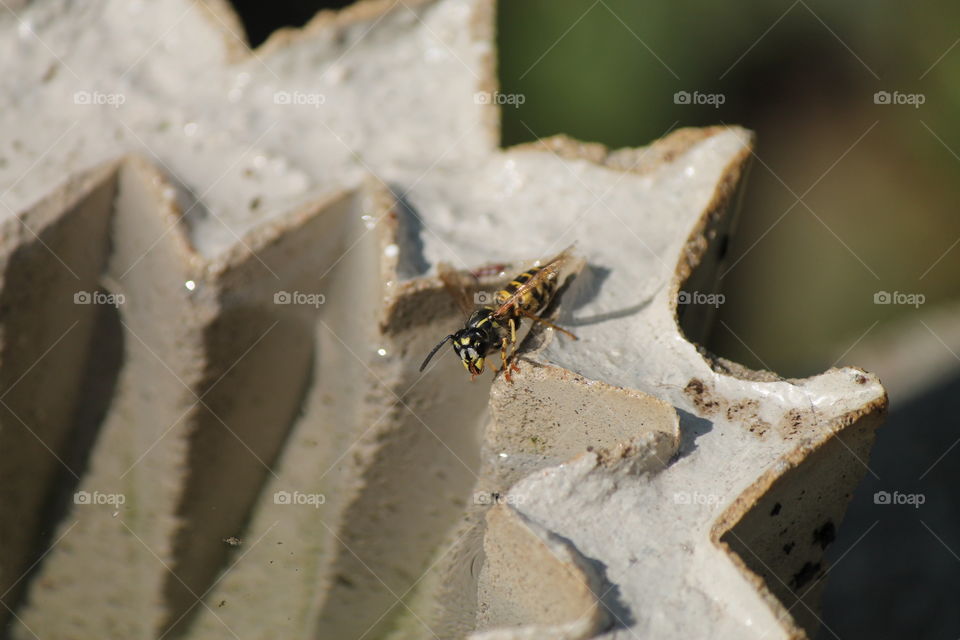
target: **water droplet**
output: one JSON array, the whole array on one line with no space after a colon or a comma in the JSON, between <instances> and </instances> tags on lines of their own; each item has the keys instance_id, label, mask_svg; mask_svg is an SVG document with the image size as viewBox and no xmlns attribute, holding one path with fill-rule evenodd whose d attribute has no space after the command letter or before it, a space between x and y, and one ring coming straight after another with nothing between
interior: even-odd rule
<instances>
[{"instance_id":1,"label":"water droplet","mask_svg":"<svg viewBox=\"0 0 960 640\"><path fill-rule=\"evenodd\" d=\"M249 83L251 78L250 73L244 71L237 74L234 78L232 86L228 93L228 100L231 102L237 102L242 98L245 88Z\"/></svg>"},{"instance_id":2,"label":"water droplet","mask_svg":"<svg viewBox=\"0 0 960 640\"><path fill-rule=\"evenodd\" d=\"M446 59L450 56L444 47L432 46L428 46L424 51L424 59L428 62L438 62Z\"/></svg>"},{"instance_id":3,"label":"water droplet","mask_svg":"<svg viewBox=\"0 0 960 640\"><path fill-rule=\"evenodd\" d=\"M286 158L281 156L274 158L270 161L270 168L275 174L280 175L286 172L289 166L289 164Z\"/></svg>"},{"instance_id":4,"label":"water droplet","mask_svg":"<svg viewBox=\"0 0 960 640\"><path fill-rule=\"evenodd\" d=\"M341 65L339 64L333 64L329 66L324 74L324 78L332 85L339 85L346 79L349 77L349 70Z\"/></svg>"},{"instance_id":5,"label":"water droplet","mask_svg":"<svg viewBox=\"0 0 960 640\"><path fill-rule=\"evenodd\" d=\"M499 181L504 191L507 195L512 194L524 186L524 179L517 167L517 163L512 159L505 161L499 177Z\"/></svg>"},{"instance_id":6,"label":"water droplet","mask_svg":"<svg viewBox=\"0 0 960 640\"><path fill-rule=\"evenodd\" d=\"M383 348L379 348L377 351L378 355L384 357L387 355L387 351Z\"/></svg>"},{"instance_id":7,"label":"water droplet","mask_svg":"<svg viewBox=\"0 0 960 640\"><path fill-rule=\"evenodd\" d=\"M695 167L692 165L690 165L686 167L685 166L684 173L687 177L691 177L695 175L696 171Z\"/></svg>"},{"instance_id":8,"label":"water droplet","mask_svg":"<svg viewBox=\"0 0 960 640\"><path fill-rule=\"evenodd\" d=\"M509 454L508 454L504 452L501 452L498 454L500 458L504 458L504 459L509 457Z\"/></svg>"},{"instance_id":9,"label":"water droplet","mask_svg":"<svg viewBox=\"0 0 960 640\"><path fill-rule=\"evenodd\" d=\"M389 258L396 257L399 253L399 249L398 245L394 244L390 244L385 247L384 252L385 256Z\"/></svg>"},{"instance_id":10,"label":"water droplet","mask_svg":"<svg viewBox=\"0 0 960 640\"><path fill-rule=\"evenodd\" d=\"M192 280L189 280L184 283L185 288L190 291L194 291L196 287L196 283Z\"/></svg>"},{"instance_id":11,"label":"water droplet","mask_svg":"<svg viewBox=\"0 0 960 640\"><path fill-rule=\"evenodd\" d=\"M307 177L304 173L298 171L289 175L288 184L290 193L295 195L304 192L307 188L309 181Z\"/></svg>"}]
</instances>

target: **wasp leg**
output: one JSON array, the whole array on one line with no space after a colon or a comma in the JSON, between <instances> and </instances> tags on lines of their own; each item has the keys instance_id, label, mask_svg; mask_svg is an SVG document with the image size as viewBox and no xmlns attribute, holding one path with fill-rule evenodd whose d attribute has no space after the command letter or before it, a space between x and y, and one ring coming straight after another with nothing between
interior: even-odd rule
<instances>
[{"instance_id":1,"label":"wasp leg","mask_svg":"<svg viewBox=\"0 0 960 640\"><path fill-rule=\"evenodd\" d=\"M504 376L507 382L512 382L511 372L519 372L519 368L513 361L516 350L515 348L508 356L507 351L508 342L506 337L504 337L501 344L501 366L496 373L504 372Z\"/></svg>"},{"instance_id":2,"label":"wasp leg","mask_svg":"<svg viewBox=\"0 0 960 640\"><path fill-rule=\"evenodd\" d=\"M518 351L518 345L516 337L516 331L517 327L520 323L520 320L516 318L510 318L509 323L510 323L513 348L509 357L511 371L517 372L521 371L516 363L515 364L517 349Z\"/></svg>"},{"instance_id":3,"label":"wasp leg","mask_svg":"<svg viewBox=\"0 0 960 640\"><path fill-rule=\"evenodd\" d=\"M512 382L511 377L511 372L508 366L507 343L507 338L502 338L500 354L501 356L501 366L498 372L504 372L505 379L509 382Z\"/></svg>"},{"instance_id":4,"label":"wasp leg","mask_svg":"<svg viewBox=\"0 0 960 640\"><path fill-rule=\"evenodd\" d=\"M577 336L567 330L540 317L525 311L521 310L521 313L535 322L543 324L558 331L563 333L573 339L578 340Z\"/></svg>"}]
</instances>

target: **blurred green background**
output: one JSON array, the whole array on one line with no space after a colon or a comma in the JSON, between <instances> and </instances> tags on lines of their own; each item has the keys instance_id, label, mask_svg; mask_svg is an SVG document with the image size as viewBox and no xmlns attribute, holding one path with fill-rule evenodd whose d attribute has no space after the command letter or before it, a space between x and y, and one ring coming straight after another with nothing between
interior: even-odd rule
<instances>
[{"instance_id":1,"label":"blurred green background","mask_svg":"<svg viewBox=\"0 0 960 640\"><path fill-rule=\"evenodd\" d=\"M502 108L504 146L560 133L617 147L645 145L678 127L737 123L757 132L757 147L721 286L726 298L706 346L713 352L755 368L767 368L790 378L811 375L837 364L869 364L890 386L893 401L865 473L834 543L819 638L960 638L960 612L955 602L960 573L960 446L960 424L953 402L960 393L960 304L960 257L960 216L957 211L960 169L960 128L955 117L960 99L960 5L944 1L907 4L889 1L834 3L818 0L653 3L622 0L511 0L498 4L499 73L502 93L524 95L523 105ZM279 26L304 24L319 8L344 6L349 2L235 0L254 46ZM877 490L924 494L923 509L879 506L872 497ZM880 291L924 295L922 307L873 303ZM722 95L722 105L676 104L676 92ZM877 104L876 92L909 96L923 104ZM909 334L905 349L890 347ZM916 378L920 389L905 391Z\"/></svg>"},{"instance_id":2,"label":"blurred green background","mask_svg":"<svg viewBox=\"0 0 960 640\"><path fill-rule=\"evenodd\" d=\"M499 18L501 91L526 95L523 106L503 109L503 141L507 145L561 132L614 147L644 145L672 128L726 123L743 125L757 132L756 152L721 287L726 297L707 348L714 352L757 368L770 368L785 376L806 376L822 371L865 333L916 309L902 305L874 305L876 291L923 293L929 306L960 295L960 249L950 247L960 238L957 206L960 144L955 117L960 74L959 5L942 1L925 7L906 3L756 2L735 3L523 0L501 3ZM877 91L922 94L923 105L874 104ZM677 90L724 96L720 106L673 103Z\"/></svg>"}]
</instances>

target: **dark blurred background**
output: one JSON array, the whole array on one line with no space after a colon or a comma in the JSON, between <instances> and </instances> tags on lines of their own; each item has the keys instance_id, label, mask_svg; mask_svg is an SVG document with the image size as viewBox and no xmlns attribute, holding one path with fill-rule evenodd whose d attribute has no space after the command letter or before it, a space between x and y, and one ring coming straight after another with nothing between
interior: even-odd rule
<instances>
[{"instance_id":1,"label":"dark blurred background","mask_svg":"<svg viewBox=\"0 0 960 640\"><path fill-rule=\"evenodd\" d=\"M559 133L616 147L644 145L677 127L739 123L757 132L756 153L721 289L726 297L707 347L718 355L789 377L811 376L836 364L862 365L878 374L891 392L891 410L835 545L819 638L960 638L960 609L955 604L960 572L959 425L951 402L960 392L960 306L950 304L960 297L960 217L957 213L960 167L960 5L953 3L775 1L639 3L626 0L513 0L499 5L499 72L502 93L523 94L524 104L502 109L504 146ZM344 7L348 2L235 0L253 46L278 27L303 25L318 9ZM922 506L875 504L876 491L924 496ZM684 91L693 96L689 104L677 104L674 94ZM880 292L889 292L892 304L874 303ZM694 104L697 95L714 104Z\"/></svg>"}]
</instances>

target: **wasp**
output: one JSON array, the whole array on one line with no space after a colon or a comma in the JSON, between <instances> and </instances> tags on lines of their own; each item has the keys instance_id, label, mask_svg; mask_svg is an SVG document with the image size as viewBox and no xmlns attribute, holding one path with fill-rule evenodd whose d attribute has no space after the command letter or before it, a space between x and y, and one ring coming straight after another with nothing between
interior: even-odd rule
<instances>
[{"instance_id":1,"label":"wasp","mask_svg":"<svg viewBox=\"0 0 960 640\"><path fill-rule=\"evenodd\" d=\"M538 315L549 306L556 293L558 285L557 277L561 268L571 255L571 246L541 266L534 267L519 274L493 296L494 306L486 305L473 310L474 304L467 299L466 288L457 279L457 274L448 267L441 265L440 277L446 287L469 316L463 328L443 338L429 353L420 367L421 373L441 347L449 341L466 370L475 378L483 372L485 360L489 353L499 348L502 366L493 373L504 372L507 381L511 382L511 372L520 371L513 361L517 350L517 333L524 319L550 327L574 339L578 339L574 334L546 320Z\"/></svg>"}]
</instances>

